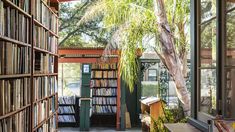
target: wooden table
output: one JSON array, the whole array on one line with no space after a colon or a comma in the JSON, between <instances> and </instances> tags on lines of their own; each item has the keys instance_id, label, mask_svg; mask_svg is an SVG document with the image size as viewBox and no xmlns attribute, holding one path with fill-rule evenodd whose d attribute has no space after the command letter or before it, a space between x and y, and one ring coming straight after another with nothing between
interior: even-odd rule
<instances>
[{"instance_id":1,"label":"wooden table","mask_svg":"<svg viewBox=\"0 0 235 132\"><path fill-rule=\"evenodd\" d=\"M171 132L202 132L193 126L187 123L167 123L163 125Z\"/></svg>"}]
</instances>

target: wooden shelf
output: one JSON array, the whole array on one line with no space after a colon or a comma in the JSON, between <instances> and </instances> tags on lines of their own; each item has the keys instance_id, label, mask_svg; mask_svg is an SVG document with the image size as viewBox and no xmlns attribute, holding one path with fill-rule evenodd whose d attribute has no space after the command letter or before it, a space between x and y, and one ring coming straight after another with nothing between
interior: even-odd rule
<instances>
[{"instance_id":1,"label":"wooden shelf","mask_svg":"<svg viewBox=\"0 0 235 132\"><path fill-rule=\"evenodd\" d=\"M44 49L38 48L39 47L34 47L35 52L36 51L38 51L42 52L47 53L54 56L58 56L58 54L54 53L51 52Z\"/></svg>"},{"instance_id":2,"label":"wooden shelf","mask_svg":"<svg viewBox=\"0 0 235 132\"><path fill-rule=\"evenodd\" d=\"M0 35L0 40L8 41L9 42L23 46L27 47L31 47L31 45L27 43L22 42L17 40L11 39L11 38Z\"/></svg>"},{"instance_id":3,"label":"wooden shelf","mask_svg":"<svg viewBox=\"0 0 235 132\"><path fill-rule=\"evenodd\" d=\"M39 99L33 102L33 104L39 103L41 101L46 100L56 95L56 93L55 93L51 95L43 98L41 99Z\"/></svg>"},{"instance_id":4,"label":"wooden shelf","mask_svg":"<svg viewBox=\"0 0 235 132\"><path fill-rule=\"evenodd\" d=\"M8 0L2 0L7 3L6 4L14 8L15 9L16 9L21 13L25 15L26 17L31 18L31 15L30 14L26 12L22 9L10 1Z\"/></svg>"},{"instance_id":5,"label":"wooden shelf","mask_svg":"<svg viewBox=\"0 0 235 132\"><path fill-rule=\"evenodd\" d=\"M55 111L54 113L47 118L45 119L41 122L35 127L34 126L33 131L35 131L48 121L50 119L57 114L56 113Z\"/></svg>"},{"instance_id":6,"label":"wooden shelf","mask_svg":"<svg viewBox=\"0 0 235 132\"><path fill-rule=\"evenodd\" d=\"M30 74L13 74L11 75L0 75L0 79L5 79L16 78L20 78L29 77L32 75Z\"/></svg>"},{"instance_id":7,"label":"wooden shelf","mask_svg":"<svg viewBox=\"0 0 235 132\"><path fill-rule=\"evenodd\" d=\"M41 73L43 74L38 73L37 75L37 73L33 75L34 77L47 76L57 76L59 74L57 73Z\"/></svg>"},{"instance_id":8,"label":"wooden shelf","mask_svg":"<svg viewBox=\"0 0 235 132\"><path fill-rule=\"evenodd\" d=\"M59 36L48 28L38 21L39 20L34 19L34 23L39 26L42 27L46 30L52 35L58 38L59 38Z\"/></svg>"},{"instance_id":9,"label":"wooden shelf","mask_svg":"<svg viewBox=\"0 0 235 132\"><path fill-rule=\"evenodd\" d=\"M30 107L31 104L27 104L29 105L23 106L23 107L19 109L9 113L2 116L0 116L0 120L4 119L8 117L18 113L29 107Z\"/></svg>"},{"instance_id":10,"label":"wooden shelf","mask_svg":"<svg viewBox=\"0 0 235 132\"><path fill-rule=\"evenodd\" d=\"M52 24L52 21L47 21L47 24L43 24L33 18L34 14L34 9L36 3L31 0L27 2L23 3L20 1L12 2L12 0L2 0L4 6L4 10L6 10L7 14L5 13L4 17L5 21L9 21L12 23L5 23L6 31L12 36L21 34L23 36L15 37L14 38L23 38L22 41L18 41L22 39L13 39L4 35L0 35L0 41L8 42L14 44L8 48L12 48L11 52L14 53L14 57L5 50L4 52L8 53L5 59L8 59L9 55L13 57L22 58L21 55L25 60L29 60L29 63L24 64L23 60L19 65L26 67L30 67L29 72L30 73L22 74L0 75L0 80L13 81L19 81L12 88L14 93L14 89L18 87L18 83L23 89L28 91L27 98L30 104L22 107L12 112L0 116L0 120L8 118L14 119L14 115L26 111L27 121L23 124L26 124L22 130L35 131L39 128L43 126L43 124L48 122L49 119L53 118L53 121L56 125L54 129L58 128L57 121L58 123L58 94L56 91L52 94L42 98L34 101L35 93L35 84L34 86L35 77L46 76L52 76L51 83L57 83L58 71L58 54L39 48L34 46L34 29L35 25L47 31L48 35L43 38L40 36L39 40L43 39L43 41L52 37L54 39L58 39L58 15L56 11L59 8L59 2L52 5L56 10L54 10L47 5L47 3L41 0L40 5L44 3L43 7L48 8L48 12L52 12L49 14L53 14L53 18L49 15L45 15L45 19L56 19ZM35 52L39 52L44 54L53 56L54 60L53 65L54 69L53 73L46 73L38 74L34 72L35 61L45 59L43 58L38 58L34 56ZM44 107L46 117L43 121L39 123L34 127L33 121L40 115L37 114L41 112L39 110L36 114L34 110L35 109L34 104L39 105L39 102L44 100L51 101L49 106L49 103L45 103L45 109ZM48 42L49 46L51 44L56 50L58 45L58 40ZM20 102L26 95L24 94L20 94L19 97L17 92L17 97L16 99L20 98ZM39 8L37 15L41 16L43 12L42 13L43 8ZM6 130L10 131L11 127L10 126L6 126ZM28 32L23 35L20 31L20 30ZM7 102L12 105L18 102ZM14 21L16 25L17 23L21 25L14 27ZM3 94L4 98L10 95L8 94ZM54 111L55 108L55 112L48 108L51 106ZM14 63L13 68L18 65ZM52 27L44 25L54 25ZM23 47L22 48L13 47L15 46ZM19 57L17 53L22 53ZM57 119L54 122L54 116ZM21 122L19 122L15 125L19 125ZM6 66L10 67L7 63ZM42 89L39 85L38 88ZM17 17L14 15L20 15ZM27 42L21 42L25 40ZM51 90L55 88L55 85ZM46 90L50 90L48 87ZM23 118L19 119L22 121ZM13 29L11 28L13 24ZM17 50L12 50L16 48ZM20 80L15 80L19 78ZM54 31L50 30L53 29ZM26 84L27 82L27 88Z\"/></svg>"},{"instance_id":11,"label":"wooden shelf","mask_svg":"<svg viewBox=\"0 0 235 132\"><path fill-rule=\"evenodd\" d=\"M58 122L59 127L78 127L79 126L79 122Z\"/></svg>"},{"instance_id":12,"label":"wooden shelf","mask_svg":"<svg viewBox=\"0 0 235 132\"><path fill-rule=\"evenodd\" d=\"M56 16L57 19L58 17L58 15L51 9L52 8L48 6L46 2L45 4L45 1L41 0L44 5Z\"/></svg>"},{"instance_id":13,"label":"wooden shelf","mask_svg":"<svg viewBox=\"0 0 235 132\"><path fill-rule=\"evenodd\" d=\"M30 77L31 75L32 74L14 74L10 75L0 75L0 79L4 79L17 78ZM47 76L56 76L59 74L57 73L45 73L41 74L35 74L33 75L34 77Z\"/></svg>"}]
</instances>

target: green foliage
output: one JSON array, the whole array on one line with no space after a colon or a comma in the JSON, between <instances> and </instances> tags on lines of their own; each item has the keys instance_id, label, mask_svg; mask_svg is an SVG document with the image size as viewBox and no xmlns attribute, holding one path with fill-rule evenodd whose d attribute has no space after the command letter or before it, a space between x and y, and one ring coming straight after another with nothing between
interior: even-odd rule
<instances>
[{"instance_id":1,"label":"green foliage","mask_svg":"<svg viewBox=\"0 0 235 132\"><path fill-rule=\"evenodd\" d=\"M159 117L156 121L155 119L151 117L151 121L152 119L154 123L154 132L169 132L165 129L164 124L167 123L185 123L187 122L187 118L185 117L184 117L182 108L181 107L177 109L167 109L166 107L162 108L164 109L164 115Z\"/></svg>"},{"instance_id":2,"label":"green foliage","mask_svg":"<svg viewBox=\"0 0 235 132\"><path fill-rule=\"evenodd\" d=\"M155 84L143 84L142 82L142 94L141 92L143 98L144 97L157 96L158 95L159 87L157 83Z\"/></svg>"},{"instance_id":3,"label":"green foliage","mask_svg":"<svg viewBox=\"0 0 235 132\"><path fill-rule=\"evenodd\" d=\"M68 3L64 3L60 4L60 16L59 20L60 24L59 31L60 39L59 46L62 47L104 47L107 43L106 37L107 38L109 37L109 33L103 28L101 23L102 17L99 17L89 22L82 24L79 26L76 24L80 21L84 14L87 8L93 3L94 3L94 0L85 0L83 1L77 2L76 4Z\"/></svg>"},{"instance_id":4,"label":"green foliage","mask_svg":"<svg viewBox=\"0 0 235 132\"><path fill-rule=\"evenodd\" d=\"M138 79L138 75L139 67L137 59L137 51L138 49L142 50L143 45L142 43L143 37L147 35L156 33L156 29L155 25L156 19L153 11L150 7L150 0L146 0L142 1L138 0L123 0L119 1L109 0L99 0L91 6L87 11L80 23L81 24L97 18L105 14L103 20L104 27L108 30L115 30L109 42L113 42L108 45L107 50L110 47L118 47L113 45L117 44L122 51L120 58L120 65L121 73L129 86L131 92L133 91L134 85Z\"/></svg>"},{"instance_id":5,"label":"green foliage","mask_svg":"<svg viewBox=\"0 0 235 132\"><path fill-rule=\"evenodd\" d=\"M112 31L111 37L108 40L107 51L113 47L121 49L120 61L120 65L121 73L123 76L131 91L133 91L134 85L137 80L138 82L138 74L139 69L137 51L138 49L143 50L143 38L151 36L156 37L156 41L158 35L157 25L157 18L155 17L153 5L153 0L98 0L90 6L87 11L77 25L82 25L98 18L102 18L102 23L104 28L108 31ZM175 2L172 0L167 0L165 4L167 12L167 16L171 22L170 23L173 33L178 51L183 57L185 56L189 47L187 36L187 27L189 16L189 0L175 0ZM161 46L156 43L156 48L161 50ZM176 8L171 8L173 4ZM160 50L156 51L160 52Z\"/></svg>"}]
</instances>

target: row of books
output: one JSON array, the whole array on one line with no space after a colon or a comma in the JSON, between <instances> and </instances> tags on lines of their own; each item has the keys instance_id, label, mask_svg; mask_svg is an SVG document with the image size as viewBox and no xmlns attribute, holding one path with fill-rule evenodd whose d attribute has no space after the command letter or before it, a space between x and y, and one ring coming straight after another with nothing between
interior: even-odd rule
<instances>
[{"instance_id":1,"label":"row of books","mask_svg":"<svg viewBox=\"0 0 235 132\"><path fill-rule=\"evenodd\" d=\"M118 74L117 75L117 71L102 71L96 70L98 71L92 71L91 74L91 78L117 78Z\"/></svg>"},{"instance_id":2,"label":"row of books","mask_svg":"<svg viewBox=\"0 0 235 132\"><path fill-rule=\"evenodd\" d=\"M24 106L30 103L30 94L31 96L30 89L31 91L30 84L30 78L23 78L19 79L14 79L4 80L0 80L0 116L19 109Z\"/></svg>"},{"instance_id":3,"label":"row of books","mask_svg":"<svg viewBox=\"0 0 235 132\"><path fill-rule=\"evenodd\" d=\"M35 0L35 6L33 12L34 15L37 21L38 20L40 22L49 29L56 33L57 33L58 20L55 14L52 14L54 13L50 11L45 4L47 2L42 2L42 0Z\"/></svg>"},{"instance_id":4,"label":"row of books","mask_svg":"<svg viewBox=\"0 0 235 132\"><path fill-rule=\"evenodd\" d=\"M117 107L115 106L109 106L111 105L104 106L96 105L92 107L92 112L98 114L112 113L116 113Z\"/></svg>"},{"instance_id":5,"label":"row of books","mask_svg":"<svg viewBox=\"0 0 235 132\"><path fill-rule=\"evenodd\" d=\"M49 121L48 121L41 126L41 127L36 130L36 132L55 132L56 130L56 118L54 115L53 118L50 118Z\"/></svg>"},{"instance_id":6,"label":"row of books","mask_svg":"<svg viewBox=\"0 0 235 132\"><path fill-rule=\"evenodd\" d=\"M3 0L0 0L0 35L8 37L13 39L18 40L25 43L29 43L29 33L30 27L29 29L30 23L30 19L26 17L17 10L8 6L3 3Z\"/></svg>"},{"instance_id":7,"label":"row of books","mask_svg":"<svg viewBox=\"0 0 235 132\"><path fill-rule=\"evenodd\" d=\"M100 63L98 64L92 64L92 69L117 69L117 64L115 63L109 63L111 64L105 63Z\"/></svg>"},{"instance_id":8,"label":"row of books","mask_svg":"<svg viewBox=\"0 0 235 132\"><path fill-rule=\"evenodd\" d=\"M30 132L29 128L29 124L30 118L29 120L30 114L30 113L29 109L26 109L22 111L2 120L0 120L0 132Z\"/></svg>"},{"instance_id":9,"label":"row of books","mask_svg":"<svg viewBox=\"0 0 235 132\"><path fill-rule=\"evenodd\" d=\"M54 73L54 61L55 57L52 55L42 53L38 52L35 52L35 73Z\"/></svg>"},{"instance_id":10,"label":"row of books","mask_svg":"<svg viewBox=\"0 0 235 132\"><path fill-rule=\"evenodd\" d=\"M26 47L22 47L16 44L15 44L8 42L0 41L0 75L18 74L25 74L30 73L30 52L31 51L30 48Z\"/></svg>"},{"instance_id":11,"label":"row of books","mask_svg":"<svg viewBox=\"0 0 235 132\"><path fill-rule=\"evenodd\" d=\"M52 97L48 99L49 101L49 115L52 115L54 112L55 114L55 112L57 108L56 109L57 104L56 103L56 99L54 95L53 97Z\"/></svg>"},{"instance_id":12,"label":"row of books","mask_svg":"<svg viewBox=\"0 0 235 132\"><path fill-rule=\"evenodd\" d=\"M75 116L73 115L59 115L58 118L58 122L76 122Z\"/></svg>"},{"instance_id":13,"label":"row of books","mask_svg":"<svg viewBox=\"0 0 235 132\"><path fill-rule=\"evenodd\" d=\"M41 77L35 77L34 80L34 99L35 101L43 98L53 94L56 92L57 92L57 80L56 76L43 76Z\"/></svg>"},{"instance_id":14,"label":"row of books","mask_svg":"<svg viewBox=\"0 0 235 132\"><path fill-rule=\"evenodd\" d=\"M35 127L44 120L48 117L49 117L49 112L47 111L48 105L48 101L46 100L44 100L40 102L35 104L33 110L34 108L34 119L33 117L34 121L34 125L33 123L34 127Z\"/></svg>"},{"instance_id":15,"label":"row of books","mask_svg":"<svg viewBox=\"0 0 235 132\"><path fill-rule=\"evenodd\" d=\"M46 50L53 53L57 53L57 45L58 39L54 36L49 33L50 32L46 30L42 27L36 26L34 26L34 46L35 46L42 49Z\"/></svg>"},{"instance_id":16,"label":"row of books","mask_svg":"<svg viewBox=\"0 0 235 132\"><path fill-rule=\"evenodd\" d=\"M96 88L92 89L92 95L95 96L116 96L117 94L117 89L115 88L101 88L97 89Z\"/></svg>"},{"instance_id":17,"label":"row of books","mask_svg":"<svg viewBox=\"0 0 235 132\"><path fill-rule=\"evenodd\" d=\"M115 79L112 80L104 79L97 80L93 79L95 80L91 80L90 86L93 87L117 87L117 80Z\"/></svg>"},{"instance_id":18,"label":"row of books","mask_svg":"<svg viewBox=\"0 0 235 132\"><path fill-rule=\"evenodd\" d=\"M93 105L116 105L116 97L93 97L92 100Z\"/></svg>"},{"instance_id":19,"label":"row of books","mask_svg":"<svg viewBox=\"0 0 235 132\"><path fill-rule=\"evenodd\" d=\"M34 127L35 127L47 118L52 115L55 111L56 104L55 103L55 98L53 97L48 100L44 100L39 102L35 104L34 105L34 109L33 107L34 113L34 125L33 123Z\"/></svg>"},{"instance_id":20,"label":"row of books","mask_svg":"<svg viewBox=\"0 0 235 132\"><path fill-rule=\"evenodd\" d=\"M29 8L30 10L29 5L30 7L29 1L31 0L10 0L10 1L23 10L28 13L29 13Z\"/></svg>"},{"instance_id":21,"label":"row of books","mask_svg":"<svg viewBox=\"0 0 235 132\"><path fill-rule=\"evenodd\" d=\"M73 96L62 96L64 97L59 97L58 101L60 105L61 104L75 104L75 97Z\"/></svg>"},{"instance_id":22,"label":"row of books","mask_svg":"<svg viewBox=\"0 0 235 132\"><path fill-rule=\"evenodd\" d=\"M72 106L60 106L58 112L60 114L69 113L73 114L71 113L75 113L74 107Z\"/></svg>"}]
</instances>

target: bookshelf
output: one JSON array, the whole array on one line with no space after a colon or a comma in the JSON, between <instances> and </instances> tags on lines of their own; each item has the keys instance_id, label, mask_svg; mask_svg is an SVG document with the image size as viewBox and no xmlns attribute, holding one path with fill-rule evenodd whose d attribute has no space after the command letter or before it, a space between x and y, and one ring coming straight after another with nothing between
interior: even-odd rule
<instances>
[{"instance_id":1,"label":"bookshelf","mask_svg":"<svg viewBox=\"0 0 235 132\"><path fill-rule=\"evenodd\" d=\"M58 40L58 2L50 2L50 0L0 0L0 132L15 131L33 132L34 131L52 132L57 130L57 121L58 116L57 111L58 107L57 104L58 96L57 92L58 64L57 46Z\"/></svg>"},{"instance_id":2,"label":"bookshelf","mask_svg":"<svg viewBox=\"0 0 235 132\"><path fill-rule=\"evenodd\" d=\"M79 125L79 98L75 96L62 96L64 97L59 97L59 98L58 102L59 101L58 118L59 127L78 127Z\"/></svg>"},{"instance_id":3,"label":"bookshelf","mask_svg":"<svg viewBox=\"0 0 235 132\"><path fill-rule=\"evenodd\" d=\"M97 126L105 125L106 126L115 126L116 124L117 101L117 80L118 76L117 65L116 63L100 63L96 64L92 64L91 75L91 79L92 99L92 114L91 121L92 125Z\"/></svg>"}]
</instances>

